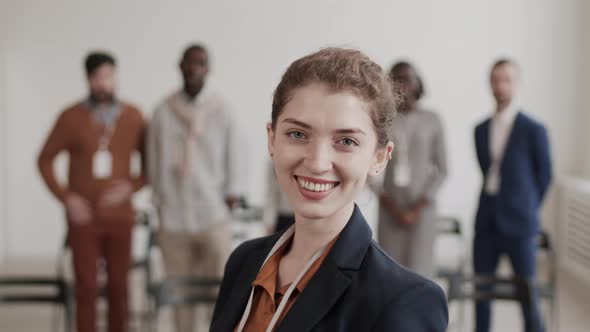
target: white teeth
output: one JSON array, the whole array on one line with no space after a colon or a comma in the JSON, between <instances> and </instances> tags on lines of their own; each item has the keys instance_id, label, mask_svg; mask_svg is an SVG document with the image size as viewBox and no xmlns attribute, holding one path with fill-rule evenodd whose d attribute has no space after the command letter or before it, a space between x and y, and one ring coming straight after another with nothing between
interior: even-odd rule
<instances>
[{"instance_id":1,"label":"white teeth","mask_svg":"<svg viewBox=\"0 0 590 332\"><path fill-rule=\"evenodd\" d=\"M321 192L326 191L331 189L336 185L332 183L321 184L308 181L299 178L298 181L302 188L312 191L319 192Z\"/></svg>"}]
</instances>

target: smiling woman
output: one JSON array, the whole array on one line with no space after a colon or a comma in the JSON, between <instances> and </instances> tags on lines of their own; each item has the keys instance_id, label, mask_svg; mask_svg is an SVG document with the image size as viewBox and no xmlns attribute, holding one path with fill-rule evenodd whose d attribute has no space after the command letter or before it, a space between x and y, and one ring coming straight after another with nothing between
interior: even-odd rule
<instances>
[{"instance_id":1,"label":"smiling woman","mask_svg":"<svg viewBox=\"0 0 590 332\"><path fill-rule=\"evenodd\" d=\"M210 331L445 331L447 324L447 307L443 291L432 282L404 269L386 255L372 239L371 231L354 200L355 195L364 187L367 177L376 175L385 168L394 146L387 135L396 109L392 86L382 68L357 50L328 48L299 59L288 68L274 94L272 120L267 127L269 152L273 160L278 181L294 209L295 224L282 233L244 243L232 255L227 264Z\"/></svg>"}]
</instances>

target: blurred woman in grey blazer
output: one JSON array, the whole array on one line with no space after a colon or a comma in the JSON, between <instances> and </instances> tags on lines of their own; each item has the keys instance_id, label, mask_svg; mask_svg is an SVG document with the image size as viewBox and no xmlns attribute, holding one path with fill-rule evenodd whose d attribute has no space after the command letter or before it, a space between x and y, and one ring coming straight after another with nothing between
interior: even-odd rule
<instances>
[{"instance_id":1,"label":"blurred woman in grey blazer","mask_svg":"<svg viewBox=\"0 0 590 332\"><path fill-rule=\"evenodd\" d=\"M408 268L427 277L433 277L435 272L434 251L434 242L437 231L436 226L437 215L436 206L436 195L447 174L447 163L443 129L438 115L422 108L419 103L424 91L421 79L412 65L406 62L397 62L390 71L390 76L400 90L403 99L400 106L400 112L393 124L392 135L395 146L392 158L386 169L382 189L379 194L380 206L378 234L379 244L397 261Z\"/></svg>"}]
</instances>

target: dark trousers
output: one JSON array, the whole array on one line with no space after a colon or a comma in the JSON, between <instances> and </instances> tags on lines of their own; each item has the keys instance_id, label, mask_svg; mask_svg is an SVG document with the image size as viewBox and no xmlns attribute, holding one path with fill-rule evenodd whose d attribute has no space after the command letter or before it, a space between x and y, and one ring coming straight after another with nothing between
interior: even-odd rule
<instances>
[{"instance_id":1,"label":"dark trousers","mask_svg":"<svg viewBox=\"0 0 590 332\"><path fill-rule=\"evenodd\" d=\"M96 319L96 302L99 290L97 279L98 262L102 258L106 264L107 284L108 319L108 332L122 332L127 331L128 323L128 273L131 262L131 235L134 220L101 221L94 221L85 225L70 224L68 230L68 241L72 250L75 281L76 313L77 332L95 332L97 328Z\"/></svg>"},{"instance_id":2,"label":"dark trousers","mask_svg":"<svg viewBox=\"0 0 590 332\"><path fill-rule=\"evenodd\" d=\"M534 282L536 271L536 257L537 252L536 237L518 238L507 237L493 232L487 232L484 234L476 234L474 241L474 251L473 258L474 270L476 274L494 276L501 256L505 254L509 258L515 276L525 278L531 282ZM530 332L539 332L543 331L543 327L539 310L539 302L536 294L533 291L533 307L526 305L522 305L522 310L524 319L525 331ZM476 304L476 332L488 332L490 329L490 324L491 308L490 301L478 301ZM535 331L531 328L534 321Z\"/></svg>"}]
</instances>

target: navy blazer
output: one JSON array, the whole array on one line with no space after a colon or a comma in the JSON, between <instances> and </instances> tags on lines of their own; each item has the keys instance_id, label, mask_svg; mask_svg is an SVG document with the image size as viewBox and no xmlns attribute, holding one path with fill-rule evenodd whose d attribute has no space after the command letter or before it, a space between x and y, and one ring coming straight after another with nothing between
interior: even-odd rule
<instances>
[{"instance_id":1,"label":"navy blazer","mask_svg":"<svg viewBox=\"0 0 590 332\"><path fill-rule=\"evenodd\" d=\"M490 147L490 131L491 119L488 119L475 128L475 140L477 155L480 167L484 177L484 184L481 192L478 210L476 216L476 233L489 232L493 228L505 235L515 237L527 237L534 236L539 231L539 221L538 210L550 183L552 173L548 139L546 130L543 125L519 111L516 116L513 127L506 145L500 168L500 189L494 199L485 193L485 179L491 164Z\"/></svg>"},{"instance_id":2,"label":"navy blazer","mask_svg":"<svg viewBox=\"0 0 590 332\"><path fill-rule=\"evenodd\" d=\"M372 232L356 205L353 214L332 248L325 260L284 318L276 328L276 332L337 331L357 332L362 331L417 332L444 332L448 322L447 302L444 293L436 284L405 269L393 261L372 239ZM254 240L244 243L235 250L228 261L215 309L210 332L231 332L236 327L245 309L252 285L265 258L281 234L276 234L269 237Z\"/></svg>"}]
</instances>

